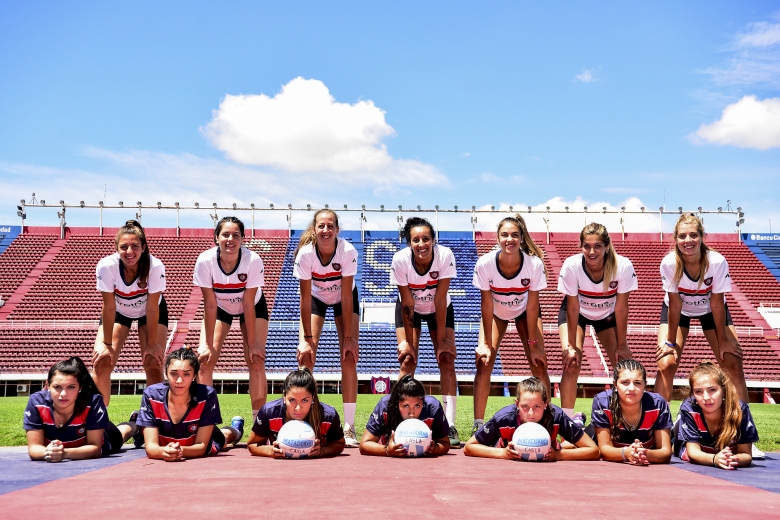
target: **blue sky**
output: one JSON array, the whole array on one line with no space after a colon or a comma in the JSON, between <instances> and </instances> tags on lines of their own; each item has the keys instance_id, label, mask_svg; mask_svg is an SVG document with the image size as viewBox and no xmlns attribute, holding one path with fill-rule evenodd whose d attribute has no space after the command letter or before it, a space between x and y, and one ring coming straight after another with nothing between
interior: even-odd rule
<instances>
[{"instance_id":1,"label":"blue sky","mask_svg":"<svg viewBox=\"0 0 780 520\"><path fill-rule=\"evenodd\" d=\"M49 201L161 202L315 206L451 206L618 207L718 208L729 200L746 211L745 231L780 230L780 9L776 2L753 2L555 3L396 2L392 3L170 2L7 2L0 4L0 221L18 225L15 204L32 193ZM29 209L29 224L56 225L54 211ZM72 211L69 225L97 225L97 212ZM146 212L145 226L171 226L174 214ZM710 217L707 221L709 231L732 231L734 217ZM627 226L638 231L658 229L657 218L628 218ZM554 217L553 229L578 230L584 217ZM258 216L258 226L285 228L284 214ZM369 216L369 227L393 229L395 216ZM185 226L208 226L210 218L203 212L185 215ZM467 216L444 219L443 228L471 228ZM106 225L124 221L133 211L106 212ZM478 224L488 230L495 218L487 215ZM306 225L306 213L296 215L295 227ZM345 218L345 227L357 228L357 217ZM544 229L539 219L531 217L531 229Z\"/></svg>"}]
</instances>

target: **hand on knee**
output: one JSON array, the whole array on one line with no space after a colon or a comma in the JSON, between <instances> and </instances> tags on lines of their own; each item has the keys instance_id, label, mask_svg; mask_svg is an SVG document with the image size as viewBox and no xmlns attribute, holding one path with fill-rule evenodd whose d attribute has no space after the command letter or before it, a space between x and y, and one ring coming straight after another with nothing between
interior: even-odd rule
<instances>
[{"instance_id":1,"label":"hand on knee","mask_svg":"<svg viewBox=\"0 0 780 520\"><path fill-rule=\"evenodd\" d=\"M115 367L110 358L101 358L94 366L94 371L97 376L106 375L110 375Z\"/></svg>"}]
</instances>

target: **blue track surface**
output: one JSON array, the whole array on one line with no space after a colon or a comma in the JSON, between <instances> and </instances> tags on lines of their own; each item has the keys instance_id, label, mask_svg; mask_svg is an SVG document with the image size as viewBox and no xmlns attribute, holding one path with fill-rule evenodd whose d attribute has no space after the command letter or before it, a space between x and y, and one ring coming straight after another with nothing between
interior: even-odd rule
<instances>
[{"instance_id":1,"label":"blue track surface","mask_svg":"<svg viewBox=\"0 0 780 520\"><path fill-rule=\"evenodd\" d=\"M3 470L0 474L0 495L14 491L45 483L53 480L62 479L108 467L141 457L145 457L145 449L126 449L117 454L97 459L73 461L69 459L59 463L50 463L42 461L31 461L27 453L27 447L0 448L0 466Z\"/></svg>"},{"instance_id":2,"label":"blue track surface","mask_svg":"<svg viewBox=\"0 0 780 520\"><path fill-rule=\"evenodd\" d=\"M766 460L754 460L750 467L728 471L709 466L705 466L683 462L675 456L672 460L672 464L677 468L747 486L753 487L780 494L780 453L767 453Z\"/></svg>"}]
</instances>

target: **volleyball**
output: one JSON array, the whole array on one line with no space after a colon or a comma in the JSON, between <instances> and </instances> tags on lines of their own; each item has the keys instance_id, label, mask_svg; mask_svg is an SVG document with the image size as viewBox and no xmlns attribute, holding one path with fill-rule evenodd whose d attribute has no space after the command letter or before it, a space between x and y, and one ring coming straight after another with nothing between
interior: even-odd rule
<instances>
[{"instance_id":1,"label":"volleyball","mask_svg":"<svg viewBox=\"0 0 780 520\"><path fill-rule=\"evenodd\" d=\"M303 421L293 420L285 423L280 429L277 439L279 443L279 447L286 458L307 458L315 444L316 436L314 431L310 425Z\"/></svg>"},{"instance_id":2,"label":"volleyball","mask_svg":"<svg viewBox=\"0 0 780 520\"><path fill-rule=\"evenodd\" d=\"M399 444L403 445L407 452L408 457L422 457L433 441L431 430L423 421L416 419L406 419L399 424L394 434L394 441Z\"/></svg>"},{"instance_id":3,"label":"volleyball","mask_svg":"<svg viewBox=\"0 0 780 520\"><path fill-rule=\"evenodd\" d=\"M535 462L542 461L550 449L551 440L548 431L538 423L529 422L521 424L515 431L512 440L516 450L521 456L522 460Z\"/></svg>"}]
</instances>

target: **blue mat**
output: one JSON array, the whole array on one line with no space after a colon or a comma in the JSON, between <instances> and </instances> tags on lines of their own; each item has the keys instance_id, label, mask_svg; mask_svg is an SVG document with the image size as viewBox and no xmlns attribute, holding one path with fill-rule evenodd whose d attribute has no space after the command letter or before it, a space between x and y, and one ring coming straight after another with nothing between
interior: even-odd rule
<instances>
[{"instance_id":1,"label":"blue mat","mask_svg":"<svg viewBox=\"0 0 780 520\"><path fill-rule=\"evenodd\" d=\"M780 494L780 453L766 453L766 460L753 460L751 467L742 468L732 471L724 470L710 466L687 463L674 456L671 462L677 468L743 485L757 488Z\"/></svg>"},{"instance_id":2,"label":"blue mat","mask_svg":"<svg viewBox=\"0 0 780 520\"><path fill-rule=\"evenodd\" d=\"M69 477L97 470L146 456L144 449L125 449L117 454L102 458L76 461L68 460L58 463L50 463L43 461L31 461L27 453L27 447L0 448L0 467L4 468L0 476L0 495L55 480Z\"/></svg>"}]
</instances>

